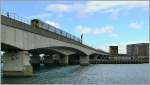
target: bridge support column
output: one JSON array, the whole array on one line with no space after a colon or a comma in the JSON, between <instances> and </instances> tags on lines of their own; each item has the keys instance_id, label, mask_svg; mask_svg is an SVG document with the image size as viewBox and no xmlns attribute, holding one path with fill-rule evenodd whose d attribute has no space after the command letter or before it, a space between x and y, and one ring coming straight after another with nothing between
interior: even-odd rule
<instances>
[{"instance_id":1,"label":"bridge support column","mask_svg":"<svg viewBox=\"0 0 150 85\"><path fill-rule=\"evenodd\" d=\"M60 65L68 65L69 58L68 60L68 55L64 55L66 56L61 56L60 59Z\"/></svg>"},{"instance_id":2,"label":"bridge support column","mask_svg":"<svg viewBox=\"0 0 150 85\"><path fill-rule=\"evenodd\" d=\"M97 61L97 57L99 56L94 56L94 60Z\"/></svg>"},{"instance_id":3,"label":"bridge support column","mask_svg":"<svg viewBox=\"0 0 150 85\"><path fill-rule=\"evenodd\" d=\"M55 64L54 63L53 57L50 55L45 55L44 58L44 65L47 66Z\"/></svg>"},{"instance_id":4,"label":"bridge support column","mask_svg":"<svg viewBox=\"0 0 150 85\"><path fill-rule=\"evenodd\" d=\"M96 65L98 60L98 58L97 60L98 56L97 54L95 57L94 55L94 61Z\"/></svg>"},{"instance_id":5,"label":"bridge support column","mask_svg":"<svg viewBox=\"0 0 150 85\"><path fill-rule=\"evenodd\" d=\"M40 65L40 56L38 55L33 55L29 57L31 58L30 62L33 67L39 67Z\"/></svg>"},{"instance_id":6,"label":"bridge support column","mask_svg":"<svg viewBox=\"0 0 150 85\"><path fill-rule=\"evenodd\" d=\"M26 51L23 51L19 52L11 52L5 53L3 59L4 57L4 68L3 72L4 76L32 76L33 69L29 61L30 61L29 53Z\"/></svg>"},{"instance_id":7,"label":"bridge support column","mask_svg":"<svg viewBox=\"0 0 150 85\"><path fill-rule=\"evenodd\" d=\"M89 65L89 56L80 56L80 65Z\"/></svg>"}]
</instances>

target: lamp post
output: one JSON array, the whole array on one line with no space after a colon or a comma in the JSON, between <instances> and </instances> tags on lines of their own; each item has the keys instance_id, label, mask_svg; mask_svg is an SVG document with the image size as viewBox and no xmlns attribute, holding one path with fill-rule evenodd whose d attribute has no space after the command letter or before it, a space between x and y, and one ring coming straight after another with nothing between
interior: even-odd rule
<instances>
[{"instance_id":1,"label":"lamp post","mask_svg":"<svg viewBox=\"0 0 150 85\"><path fill-rule=\"evenodd\" d=\"M83 41L83 32L81 35L81 44Z\"/></svg>"}]
</instances>

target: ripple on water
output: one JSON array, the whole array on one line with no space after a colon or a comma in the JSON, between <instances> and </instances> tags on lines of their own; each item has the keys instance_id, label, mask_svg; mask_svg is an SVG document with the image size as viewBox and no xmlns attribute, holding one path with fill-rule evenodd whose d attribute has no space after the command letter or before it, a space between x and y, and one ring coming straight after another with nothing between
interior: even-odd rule
<instances>
[{"instance_id":1,"label":"ripple on water","mask_svg":"<svg viewBox=\"0 0 150 85\"><path fill-rule=\"evenodd\" d=\"M2 77L2 83L6 83L7 84L11 83L16 84L18 83L23 84L23 83L30 84L148 84L149 78L148 73L149 75L149 64L96 64L94 65L84 66L76 65L60 67L50 68L49 69L42 67L38 71L34 73L33 77L17 78L10 78Z\"/></svg>"}]
</instances>

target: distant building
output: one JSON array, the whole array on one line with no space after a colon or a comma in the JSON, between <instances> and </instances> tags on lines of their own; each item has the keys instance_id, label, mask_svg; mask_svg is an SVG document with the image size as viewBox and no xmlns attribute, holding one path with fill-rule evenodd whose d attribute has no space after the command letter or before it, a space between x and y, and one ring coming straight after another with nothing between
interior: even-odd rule
<instances>
[{"instance_id":1,"label":"distant building","mask_svg":"<svg viewBox=\"0 0 150 85\"><path fill-rule=\"evenodd\" d=\"M137 44L133 44L127 45L127 55L130 56L149 56L149 43L139 43Z\"/></svg>"},{"instance_id":2,"label":"distant building","mask_svg":"<svg viewBox=\"0 0 150 85\"><path fill-rule=\"evenodd\" d=\"M110 55L114 56L112 55L118 55L118 46L109 46L109 51Z\"/></svg>"}]
</instances>

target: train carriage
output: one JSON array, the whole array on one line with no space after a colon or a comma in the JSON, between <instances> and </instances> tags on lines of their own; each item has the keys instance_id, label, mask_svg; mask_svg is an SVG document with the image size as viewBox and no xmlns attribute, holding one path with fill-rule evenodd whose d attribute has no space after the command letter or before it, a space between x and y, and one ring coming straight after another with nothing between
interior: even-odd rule
<instances>
[{"instance_id":1,"label":"train carriage","mask_svg":"<svg viewBox=\"0 0 150 85\"><path fill-rule=\"evenodd\" d=\"M81 42L81 39L74 36L69 33L66 32L57 28L46 23L42 21L37 19L33 19L32 21L31 19L31 24L32 28L37 29L44 29L48 31L50 31L56 33L60 35L68 38L76 41Z\"/></svg>"}]
</instances>

